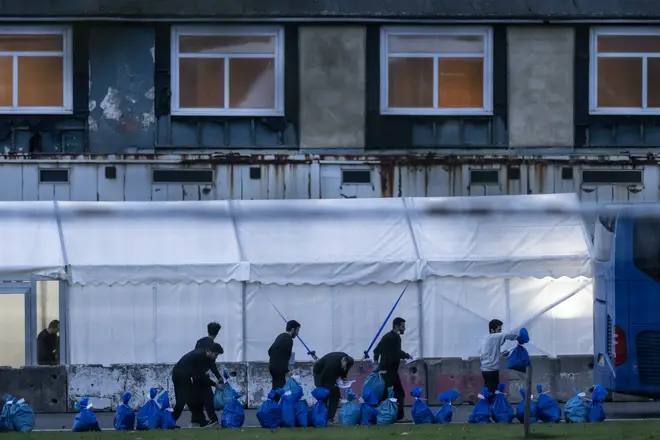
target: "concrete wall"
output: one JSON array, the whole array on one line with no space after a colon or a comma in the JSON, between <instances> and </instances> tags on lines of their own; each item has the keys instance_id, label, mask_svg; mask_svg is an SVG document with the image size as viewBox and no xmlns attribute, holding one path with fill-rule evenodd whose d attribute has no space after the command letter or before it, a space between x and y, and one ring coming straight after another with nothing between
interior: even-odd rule
<instances>
[{"instance_id":1,"label":"concrete wall","mask_svg":"<svg viewBox=\"0 0 660 440\"><path fill-rule=\"evenodd\" d=\"M299 29L300 59L300 111L301 115L300 138L302 148L324 148L331 147L360 148L364 147L365 124L365 53L366 35L364 26L306 26Z\"/></svg>"},{"instance_id":2,"label":"concrete wall","mask_svg":"<svg viewBox=\"0 0 660 440\"><path fill-rule=\"evenodd\" d=\"M0 369L0 394L7 392L25 398L37 412L50 413L73 411L75 402L87 395L97 410L114 410L123 392L128 391L134 394L133 405L140 405L146 401L149 388L160 387L169 391L173 402L175 398L170 376L172 365L74 365L66 367L33 367L17 369ZM434 404L438 395L449 388L460 391L462 403L474 403L483 383L477 359L463 360L454 358L420 360L412 366L401 365L400 374L407 393L414 387L421 387L430 403ZM585 390L594 385L589 364L593 358L589 356L568 356L555 359L537 357L533 359L534 373L533 384L539 384L554 397L562 402L571 397L573 388ZM270 389L270 377L266 363L230 363L218 365L221 370L224 366L232 375L229 383L245 396L248 408L258 408ZM508 384L511 402L519 402L524 380L523 374L503 369L501 373L501 381ZM314 387L311 363L297 363L293 372L305 392L305 397L311 400L311 392ZM372 364L356 362L348 378L354 381L353 390L360 394L363 383L372 370ZM649 400L613 395L613 401L645 401ZM408 396L405 404L410 405L413 400Z\"/></svg>"},{"instance_id":3,"label":"concrete wall","mask_svg":"<svg viewBox=\"0 0 660 440\"><path fill-rule=\"evenodd\" d=\"M89 31L89 96L88 141L90 150L109 153L125 151L132 148L152 148L155 128L154 103L154 33L153 27L140 25L95 24Z\"/></svg>"},{"instance_id":4,"label":"concrete wall","mask_svg":"<svg viewBox=\"0 0 660 440\"><path fill-rule=\"evenodd\" d=\"M573 72L575 42L574 29L569 27L512 27L507 28L508 46L509 128L509 145L514 147L537 146L566 146L574 143L574 98Z\"/></svg>"}]
</instances>

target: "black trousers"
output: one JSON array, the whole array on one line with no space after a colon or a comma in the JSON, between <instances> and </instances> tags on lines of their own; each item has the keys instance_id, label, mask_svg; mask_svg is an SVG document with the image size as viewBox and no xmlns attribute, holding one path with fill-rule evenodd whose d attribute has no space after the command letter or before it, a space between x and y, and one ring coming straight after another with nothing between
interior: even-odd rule
<instances>
[{"instance_id":1,"label":"black trousers","mask_svg":"<svg viewBox=\"0 0 660 440\"><path fill-rule=\"evenodd\" d=\"M193 383L193 386L191 396L188 401L188 407L191 412L191 422L201 424L205 422L206 420L204 416L204 410L206 411L206 415L210 421L217 422L218 418L214 406L214 397L212 388Z\"/></svg>"},{"instance_id":2,"label":"black trousers","mask_svg":"<svg viewBox=\"0 0 660 440\"><path fill-rule=\"evenodd\" d=\"M484 387L486 387L491 395L488 400L491 404L494 400L495 392L499 384L499 371L482 371L482 375L484 382Z\"/></svg>"},{"instance_id":3,"label":"black trousers","mask_svg":"<svg viewBox=\"0 0 660 440\"><path fill-rule=\"evenodd\" d=\"M278 389L283 388L286 382L286 375L289 370L281 370L269 368L272 380L272 389L274 390ZM281 396L276 396L275 401L279 402Z\"/></svg>"},{"instance_id":4,"label":"black trousers","mask_svg":"<svg viewBox=\"0 0 660 440\"><path fill-rule=\"evenodd\" d=\"M188 375L177 374L174 370L172 374L172 379L175 397L175 404L172 415L175 421L179 419L186 405L188 405L188 407L191 412L191 420L204 420L204 416L202 411L203 405L196 404L196 400L200 394L196 386Z\"/></svg>"},{"instance_id":5,"label":"black trousers","mask_svg":"<svg viewBox=\"0 0 660 440\"><path fill-rule=\"evenodd\" d=\"M385 400L388 395L388 389L393 386L394 396L397 400L398 408L398 412L397 419L400 420L404 418L405 392L397 369L389 369L383 374L383 378L385 383L385 391L383 396L381 396L381 400Z\"/></svg>"},{"instance_id":6,"label":"black trousers","mask_svg":"<svg viewBox=\"0 0 660 440\"><path fill-rule=\"evenodd\" d=\"M340 397L340 389L336 385L336 383L323 383L321 380L320 373L314 371L314 381L315 387L322 387L328 389L330 393L329 396L327 405L328 415L328 420L334 419L337 410Z\"/></svg>"}]
</instances>

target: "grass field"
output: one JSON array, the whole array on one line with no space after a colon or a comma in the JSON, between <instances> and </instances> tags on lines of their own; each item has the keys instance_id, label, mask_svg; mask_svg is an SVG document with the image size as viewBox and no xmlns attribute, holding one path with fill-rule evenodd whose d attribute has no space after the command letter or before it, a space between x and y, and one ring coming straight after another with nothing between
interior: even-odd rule
<instances>
[{"instance_id":1,"label":"grass field","mask_svg":"<svg viewBox=\"0 0 660 440\"><path fill-rule=\"evenodd\" d=\"M364 440L393 439L401 436L406 440L417 440L435 438L458 440L502 440L523 438L523 428L520 424L508 425L477 425L453 424L451 425L427 425L423 426L401 425L386 427L352 428L334 427L326 429L281 429L276 431L254 428L239 430L197 429L186 429L174 431L122 432L107 431L96 433L75 434L70 432L40 432L28 434L0 433L0 440L163 440L292 440ZM534 439L564 439L587 440L604 439L647 440L660 438L660 421L621 421L587 425L564 424L550 425L534 425L532 429Z\"/></svg>"}]
</instances>

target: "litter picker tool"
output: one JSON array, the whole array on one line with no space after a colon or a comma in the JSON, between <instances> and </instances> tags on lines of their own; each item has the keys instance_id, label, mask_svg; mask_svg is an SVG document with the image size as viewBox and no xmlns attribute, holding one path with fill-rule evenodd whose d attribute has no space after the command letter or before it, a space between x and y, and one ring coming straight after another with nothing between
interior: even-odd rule
<instances>
[{"instance_id":1,"label":"litter picker tool","mask_svg":"<svg viewBox=\"0 0 660 440\"><path fill-rule=\"evenodd\" d=\"M400 301L410 284L410 282L406 284L406 285L396 301L393 306L389 313L383 322L376 335L369 346L365 352L364 350L364 355L363 360L369 359L369 353L373 347L376 341L398 305Z\"/></svg>"},{"instance_id":2,"label":"litter picker tool","mask_svg":"<svg viewBox=\"0 0 660 440\"><path fill-rule=\"evenodd\" d=\"M315 352L310 349L301 338L300 336L297 336L297 338L301 343L307 351L307 354L311 356L316 362L318 359ZM274 309L285 322L285 323L288 322L286 318L285 317L270 299L267 294L266 296L269 302ZM264 292L261 288L260 283L258 286L261 291Z\"/></svg>"}]
</instances>

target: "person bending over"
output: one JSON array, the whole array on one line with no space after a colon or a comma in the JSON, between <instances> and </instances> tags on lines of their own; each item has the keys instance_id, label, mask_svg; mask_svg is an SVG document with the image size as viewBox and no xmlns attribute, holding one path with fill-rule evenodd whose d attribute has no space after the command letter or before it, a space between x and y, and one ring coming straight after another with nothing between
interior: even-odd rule
<instances>
[{"instance_id":1,"label":"person bending over","mask_svg":"<svg viewBox=\"0 0 660 440\"><path fill-rule=\"evenodd\" d=\"M320 358L318 362L314 364L313 370L314 378L314 383L316 387L322 387L328 389L330 392L327 409L328 409L328 420L332 421L334 419L340 397L340 390L336 383L338 379L345 380L351 367L354 365L354 359L345 353L341 352L332 352Z\"/></svg>"},{"instance_id":2,"label":"person bending over","mask_svg":"<svg viewBox=\"0 0 660 440\"><path fill-rule=\"evenodd\" d=\"M201 408L205 409L209 422L203 416L199 421L196 417L191 419L191 422L201 426L205 426L212 422L217 422L218 419L214 409L213 394L210 387L204 386L196 387L193 398L189 399L188 404L189 409L191 409L191 413L197 416L205 414ZM207 336L200 338L195 345L195 349L209 349L213 346L221 328L220 324L216 322L212 322L207 325ZM224 384L224 379L218 369L215 360L208 359L209 369L216 378L219 384ZM225 353L220 345L220 354ZM193 406L196 409L193 411Z\"/></svg>"},{"instance_id":3,"label":"person bending over","mask_svg":"<svg viewBox=\"0 0 660 440\"><path fill-rule=\"evenodd\" d=\"M174 420L178 420L185 406L190 400L194 401L195 391L201 387L211 388L212 387L221 388L222 385L213 381L207 374L209 367L209 360L214 361L222 351L222 349L219 344L215 343L209 348L205 349L195 349L184 355L175 365L172 372L172 379L176 401L172 415ZM204 415L198 413L200 407L193 404L192 409L189 405L190 410L196 413L191 415L197 420L203 419ZM207 427L217 423L217 418L208 422Z\"/></svg>"}]
</instances>

